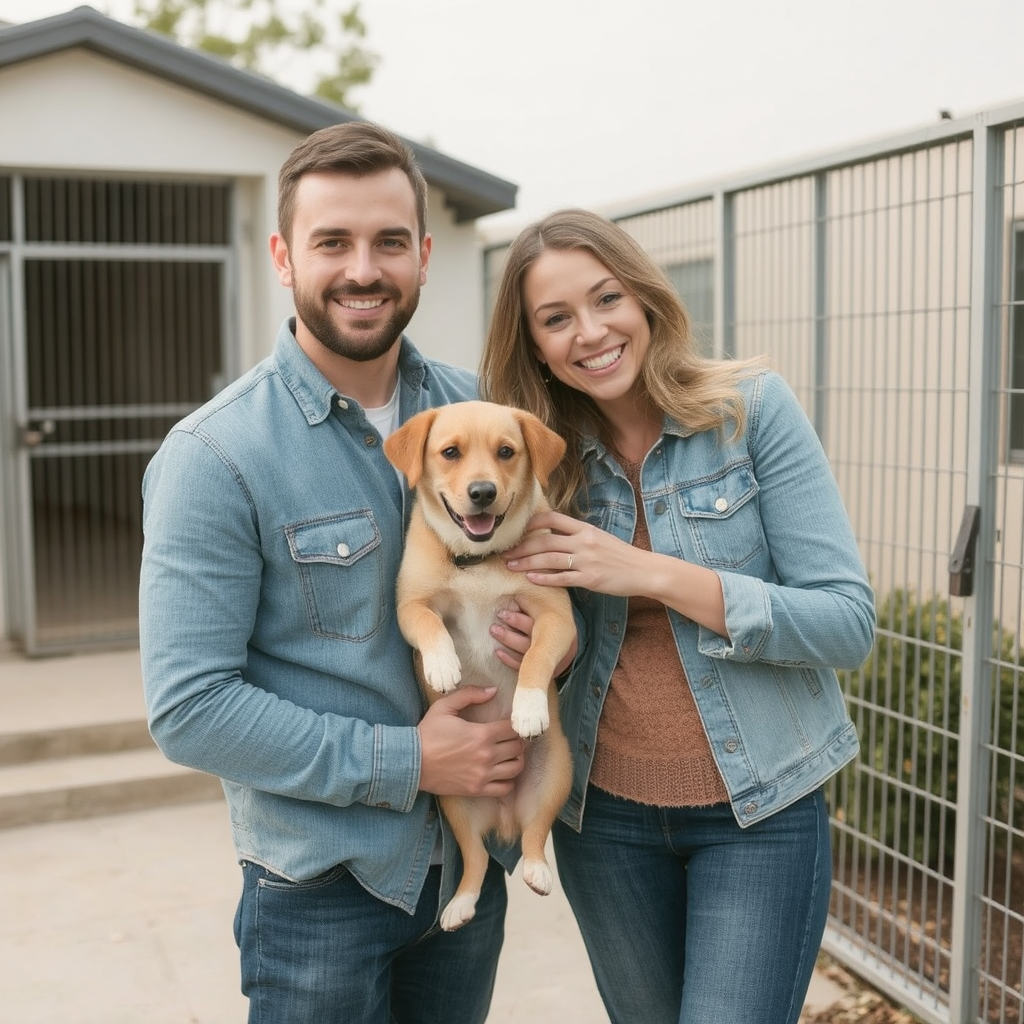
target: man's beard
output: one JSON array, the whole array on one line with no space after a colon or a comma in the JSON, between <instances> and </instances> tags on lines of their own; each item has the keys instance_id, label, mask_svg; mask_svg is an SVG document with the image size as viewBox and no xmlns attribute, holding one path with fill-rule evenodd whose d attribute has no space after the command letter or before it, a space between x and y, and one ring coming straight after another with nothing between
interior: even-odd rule
<instances>
[{"instance_id":1,"label":"man's beard","mask_svg":"<svg viewBox=\"0 0 1024 1024\"><path fill-rule=\"evenodd\" d=\"M365 288L352 287L331 290L319 298L295 285L293 289L293 298L297 315L316 340L333 353L354 361L371 361L387 353L399 338L411 319L418 305L420 290L418 285L403 304L401 292L393 286L384 284ZM337 299L344 297L354 299L382 297L392 300L393 308L391 315L383 325L354 323L347 333L342 330L330 315L330 306Z\"/></svg>"}]
</instances>

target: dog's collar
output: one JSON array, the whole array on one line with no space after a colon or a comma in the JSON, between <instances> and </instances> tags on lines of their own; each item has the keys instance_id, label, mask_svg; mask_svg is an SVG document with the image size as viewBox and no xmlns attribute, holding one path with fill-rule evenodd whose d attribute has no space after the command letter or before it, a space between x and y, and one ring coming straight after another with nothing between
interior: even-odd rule
<instances>
[{"instance_id":1,"label":"dog's collar","mask_svg":"<svg viewBox=\"0 0 1024 1024\"><path fill-rule=\"evenodd\" d=\"M456 567L461 569L472 566L478 565L487 560L489 554L486 553L482 554L457 554L453 556L453 561Z\"/></svg>"}]
</instances>

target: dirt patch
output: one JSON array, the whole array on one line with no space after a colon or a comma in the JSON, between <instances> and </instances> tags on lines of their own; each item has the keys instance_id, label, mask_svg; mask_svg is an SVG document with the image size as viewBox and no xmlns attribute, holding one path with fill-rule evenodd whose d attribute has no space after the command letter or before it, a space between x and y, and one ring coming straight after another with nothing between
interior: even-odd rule
<instances>
[{"instance_id":1,"label":"dirt patch","mask_svg":"<svg viewBox=\"0 0 1024 1024\"><path fill-rule=\"evenodd\" d=\"M893 961L944 992L949 992L953 897L951 873L923 870L919 865L899 863L891 859L881 865L878 861L849 866L836 865L836 879L842 883L833 894L832 915L842 926L882 949ZM1024 1021L1024 1000L1021 993L1021 980L1024 973L1024 928L1017 913L1010 910L1024 906L1024 852L1017 848L1008 858L1001 850L991 850L986 867L986 895L982 915L981 984L978 1007L979 1019L995 1024ZM862 983L853 982L860 989L856 1004L843 1011L845 1016L834 1013L807 1018L806 1024L846 1024L849 1020L875 1024L894 1024L917 1019L870 992Z\"/></svg>"},{"instance_id":2,"label":"dirt patch","mask_svg":"<svg viewBox=\"0 0 1024 1024\"><path fill-rule=\"evenodd\" d=\"M844 995L837 1003L816 1012L806 1013L800 1017L801 1024L919 1024L919 1020L907 1011L900 1008L859 980L826 955L822 954L819 959L818 970L845 991Z\"/></svg>"}]
</instances>

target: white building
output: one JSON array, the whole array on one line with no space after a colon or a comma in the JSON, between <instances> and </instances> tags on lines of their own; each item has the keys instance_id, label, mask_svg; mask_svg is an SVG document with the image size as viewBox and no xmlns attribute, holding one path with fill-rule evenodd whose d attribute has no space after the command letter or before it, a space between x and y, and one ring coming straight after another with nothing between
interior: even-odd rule
<instances>
[{"instance_id":1,"label":"white building","mask_svg":"<svg viewBox=\"0 0 1024 1024\"><path fill-rule=\"evenodd\" d=\"M281 163L308 133L356 115L289 91L261 77L81 7L62 15L0 29L0 480L0 529L0 640L34 652L134 641L136 577L140 547L139 485L144 465L171 423L269 352L281 320L291 313L291 293L278 284L266 243L276 224L276 179ZM429 280L409 333L427 354L472 368L479 358L485 311L474 220L514 206L515 185L411 142L430 185L428 227L435 240Z\"/></svg>"}]
</instances>

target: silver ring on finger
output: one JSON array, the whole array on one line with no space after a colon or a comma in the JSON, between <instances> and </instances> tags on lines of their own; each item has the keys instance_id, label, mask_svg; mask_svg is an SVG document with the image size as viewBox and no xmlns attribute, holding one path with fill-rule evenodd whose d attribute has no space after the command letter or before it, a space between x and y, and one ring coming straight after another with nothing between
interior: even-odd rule
<instances>
[{"instance_id":1,"label":"silver ring on finger","mask_svg":"<svg viewBox=\"0 0 1024 1024\"><path fill-rule=\"evenodd\" d=\"M571 571L573 564L573 556L570 552L567 556L568 561L567 564L567 571Z\"/></svg>"}]
</instances>

